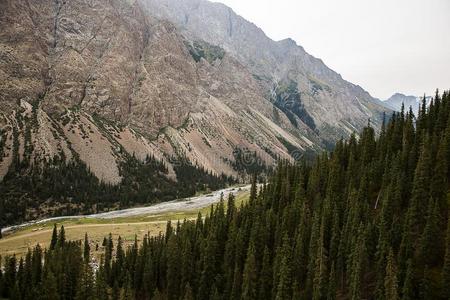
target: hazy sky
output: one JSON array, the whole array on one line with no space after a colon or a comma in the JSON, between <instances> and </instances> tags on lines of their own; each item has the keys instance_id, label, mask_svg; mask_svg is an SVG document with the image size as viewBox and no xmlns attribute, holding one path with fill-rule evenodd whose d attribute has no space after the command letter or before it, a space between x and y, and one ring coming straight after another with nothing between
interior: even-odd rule
<instances>
[{"instance_id":1,"label":"hazy sky","mask_svg":"<svg viewBox=\"0 0 450 300\"><path fill-rule=\"evenodd\" d=\"M347 80L360 85L376 97L385 99L396 92L415 95L434 93L435 88L450 89L450 0L269 0L215 0L233 8L235 12L262 28L269 37L275 40L291 37L309 53L320 58L330 67L339 73Z\"/></svg>"}]
</instances>

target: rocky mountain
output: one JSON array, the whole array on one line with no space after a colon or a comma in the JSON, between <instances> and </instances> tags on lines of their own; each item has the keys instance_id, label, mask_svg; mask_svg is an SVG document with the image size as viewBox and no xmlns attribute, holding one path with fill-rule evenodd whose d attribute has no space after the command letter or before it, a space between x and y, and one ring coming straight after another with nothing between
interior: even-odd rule
<instances>
[{"instance_id":1,"label":"rocky mountain","mask_svg":"<svg viewBox=\"0 0 450 300\"><path fill-rule=\"evenodd\" d=\"M174 167L181 157L216 174L236 175L236 150L247 149L267 164L273 164L279 157L287 159L326 148L333 141L360 129L370 117L377 125L385 108L360 87L348 82L318 59L308 54L292 40L271 41L258 27L242 18L225 5L198 0L71 0L6 0L0 2L0 154L0 179L4 176L15 161L27 161L31 165L37 165L56 157L69 161L74 157L85 163L90 171L103 182L115 185L123 180L120 162L131 156L144 160L149 155L164 163L171 178L176 181Z\"/></svg>"},{"instance_id":2,"label":"rocky mountain","mask_svg":"<svg viewBox=\"0 0 450 300\"><path fill-rule=\"evenodd\" d=\"M233 12L231 8L219 3L213 3L203 0L144 0L144 5L150 12L162 19L167 19L176 24L183 34L193 39L203 40L214 45L218 45L244 65L252 74L265 93L265 97L269 99L284 110L292 113L310 128L318 131L321 138L328 140L333 140L367 124L368 117L379 120L379 112L383 109L381 103L373 98L360 87L346 81L337 73L330 69L320 60L307 53L291 39L287 39L276 42L267 37L261 29Z\"/></svg>"},{"instance_id":3,"label":"rocky mountain","mask_svg":"<svg viewBox=\"0 0 450 300\"><path fill-rule=\"evenodd\" d=\"M392 109L392 110L399 111L402 109L402 105L404 105L405 110L409 109L411 107L412 110L416 116L419 110L419 108L423 100L423 97L411 96L407 96L403 94L399 93L396 93L393 95L388 99L384 101L385 105ZM425 96L427 104L431 102L431 97L426 97Z\"/></svg>"}]
</instances>

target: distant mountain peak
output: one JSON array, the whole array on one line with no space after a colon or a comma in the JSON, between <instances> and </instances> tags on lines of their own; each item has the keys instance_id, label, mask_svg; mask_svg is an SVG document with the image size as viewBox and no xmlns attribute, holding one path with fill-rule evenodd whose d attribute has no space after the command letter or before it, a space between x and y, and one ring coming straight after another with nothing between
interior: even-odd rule
<instances>
[{"instance_id":1,"label":"distant mountain peak","mask_svg":"<svg viewBox=\"0 0 450 300\"><path fill-rule=\"evenodd\" d=\"M278 42L278 43L283 44L285 44L294 46L298 46L296 42L296 41L291 38L287 38L283 39L279 41Z\"/></svg>"},{"instance_id":2,"label":"distant mountain peak","mask_svg":"<svg viewBox=\"0 0 450 300\"><path fill-rule=\"evenodd\" d=\"M396 111L400 111L403 105L405 110L407 110L411 107L415 115L417 115L418 111L423 99L423 95L422 97L414 96L410 95L408 96L402 93L396 93L391 96L391 97L384 101L384 104L390 108ZM432 98L433 97L425 97L427 104L428 105Z\"/></svg>"}]
</instances>

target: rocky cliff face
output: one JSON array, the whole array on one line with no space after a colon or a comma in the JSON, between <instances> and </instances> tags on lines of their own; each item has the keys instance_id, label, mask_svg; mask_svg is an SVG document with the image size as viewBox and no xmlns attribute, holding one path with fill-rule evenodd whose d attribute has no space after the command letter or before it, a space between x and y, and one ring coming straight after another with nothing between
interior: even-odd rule
<instances>
[{"instance_id":1,"label":"rocky cliff face","mask_svg":"<svg viewBox=\"0 0 450 300\"><path fill-rule=\"evenodd\" d=\"M163 19L167 19L176 24L184 34L194 39L202 39L212 44L221 46L241 63L247 67L263 88L268 99L276 99L276 92L280 87L284 89L289 86L294 85L294 92L300 94L297 101L304 109L304 114L296 114L294 105L288 103L285 107L296 115L311 128L316 129L321 137L327 140L333 140L366 124L369 117L376 122L380 122L382 104L375 100L365 91L360 87L343 80L341 76L329 68L320 60L308 54L292 40L288 39L276 42L268 38L261 29L234 13L230 8L218 3L214 3L204 0L142 0L145 7L156 16ZM304 115L310 116L316 126L309 122Z\"/></svg>"},{"instance_id":2,"label":"rocky cliff face","mask_svg":"<svg viewBox=\"0 0 450 300\"><path fill-rule=\"evenodd\" d=\"M172 157L184 157L216 173L237 174L232 165L236 148L249 148L270 165L279 157L290 158L301 152L321 150L328 143L361 128L370 117L377 122L383 109L364 90L347 82L290 40L273 43L260 29L236 15L225 6L204 1L130 0L45 0L39 1L7 0L0 2L0 114L1 141L0 178L5 175L14 156L37 164L54 157L79 157L99 179L114 184L121 181L119 163L127 154L143 159L149 154L165 162L171 170Z\"/></svg>"}]
</instances>

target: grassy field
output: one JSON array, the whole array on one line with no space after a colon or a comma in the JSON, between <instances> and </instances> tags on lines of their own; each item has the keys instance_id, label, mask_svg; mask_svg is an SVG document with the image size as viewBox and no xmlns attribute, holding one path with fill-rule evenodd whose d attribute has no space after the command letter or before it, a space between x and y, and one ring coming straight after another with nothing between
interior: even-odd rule
<instances>
[{"instance_id":1,"label":"grassy field","mask_svg":"<svg viewBox=\"0 0 450 300\"><path fill-rule=\"evenodd\" d=\"M200 210L192 210L176 212L172 212L160 215L146 215L123 218L107 219L73 219L61 221L57 223L58 227L64 224L67 238L71 240L82 240L87 232L91 245L91 249L95 250L98 243L100 252L102 249L101 245L104 237L111 233L115 241L120 235L126 244L131 244L134 240L136 234L140 241L145 234L157 235L165 232L167 221L172 220L175 224L178 220L182 221L185 220L196 219L199 211L205 216L210 211L210 207L206 207ZM2 256L15 254L20 256L25 254L29 248L33 247L38 244L45 248L49 245L54 223L46 223L42 224L34 225L19 230L5 236L0 241L0 255ZM239 206L248 199L249 192L242 192L236 196L236 205Z\"/></svg>"}]
</instances>

